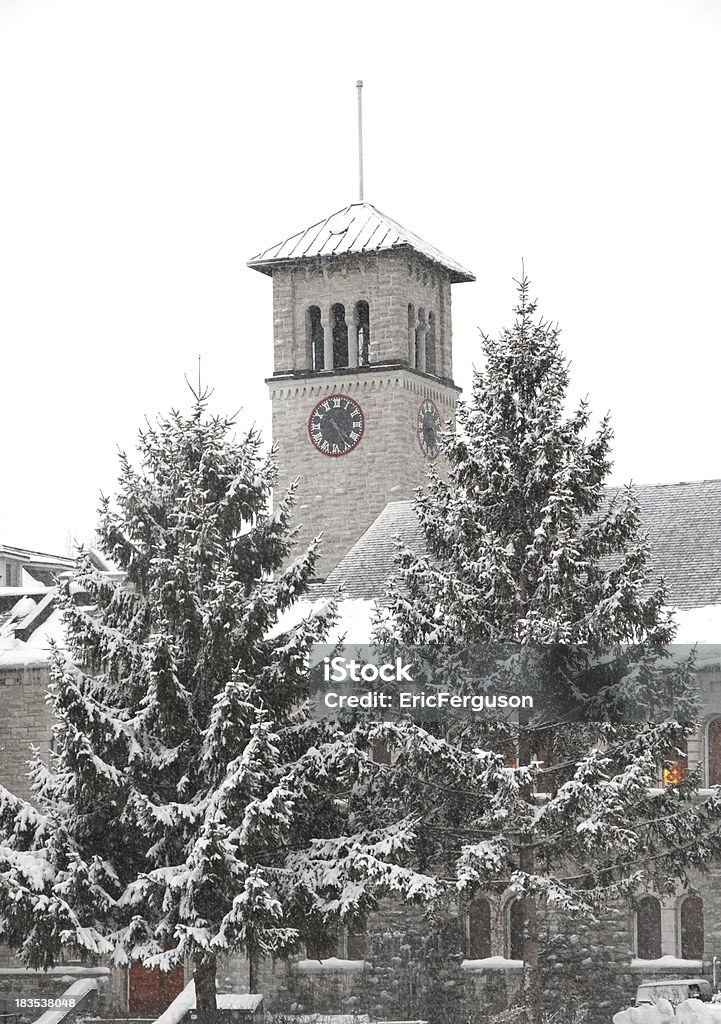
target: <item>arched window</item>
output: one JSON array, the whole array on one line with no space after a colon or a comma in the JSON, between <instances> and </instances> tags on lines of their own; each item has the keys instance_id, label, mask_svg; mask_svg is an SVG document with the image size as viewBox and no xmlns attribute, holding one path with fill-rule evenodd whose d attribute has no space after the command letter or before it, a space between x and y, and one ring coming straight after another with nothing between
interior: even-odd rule
<instances>
[{"instance_id":1,"label":"arched window","mask_svg":"<svg viewBox=\"0 0 721 1024\"><path fill-rule=\"evenodd\" d=\"M706 734L706 752L707 774L707 782L709 786L721 785L721 717L717 717L712 719L708 722Z\"/></svg>"},{"instance_id":2,"label":"arched window","mask_svg":"<svg viewBox=\"0 0 721 1024\"><path fill-rule=\"evenodd\" d=\"M431 374L437 374L436 330L435 314L429 311L428 318L428 326L426 338L426 371Z\"/></svg>"},{"instance_id":3,"label":"arched window","mask_svg":"<svg viewBox=\"0 0 721 1024\"><path fill-rule=\"evenodd\" d=\"M682 737L675 743L674 747L664 759L662 771L662 782L664 786L677 785L685 779L688 773L688 756L686 739Z\"/></svg>"},{"instance_id":4,"label":"arched window","mask_svg":"<svg viewBox=\"0 0 721 1024\"><path fill-rule=\"evenodd\" d=\"M342 304L336 303L331 308L332 335L333 337L333 367L348 367L348 327L345 318L345 309Z\"/></svg>"},{"instance_id":5,"label":"arched window","mask_svg":"<svg viewBox=\"0 0 721 1024\"><path fill-rule=\"evenodd\" d=\"M465 944L465 954L467 959L483 959L491 956L491 908L489 900L482 896L473 900L470 904L466 915Z\"/></svg>"},{"instance_id":6,"label":"arched window","mask_svg":"<svg viewBox=\"0 0 721 1024\"><path fill-rule=\"evenodd\" d=\"M408 308L408 357L410 368L416 368L416 321L415 312L413 304L409 303Z\"/></svg>"},{"instance_id":7,"label":"arched window","mask_svg":"<svg viewBox=\"0 0 721 1024\"><path fill-rule=\"evenodd\" d=\"M369 305L365 300L361 300L356 303L355 312L355 316L358 333L358 348L359 366L370 366L370 328Z\"/></svg>"},{"instance_id":8,"label":"arched window","mask_svg":"<svg viewBox=\"0 0 721 1024\"><path fill-rule=\"evenodd\" d=\"M704 917L703 900L697 896L689 895L683 898L680 908L680 956L685 959L694 959L699 960L703 958L704 948Z\"/></svg>"},{"instance_id":9,"label":"arched window","mask_svg":"<svg viewBox=\"0 0 721 1024\"><path fill-rule=\"evenodd\" d=\"M316 305L313 305L308 308L306 316L306 326L309 344L311 359L311 366L313 370L324 370L324 333L322 325L320 308Z\"/></svg>"},{"instance_id":10,"label":"arched window","mask_svg":"<svg viewBox=\"0 0 721 1024\"><path fill-rule=\"evenodd\" d=\"M636 951L639 959L659 959L662 954L661 909L659 900L651 895L643 897L638 901L636 911Z\"/></svg>"},{"instance_id":11,"label":"arched window","mask_svg":"<svg viewBox=\"0 0 721 1024\"><path fill-rule=\"evenodd\" d=\"M506 946L508 958L514 960L523 960L524 946L523 936L524 932L524 899L515 897L507 906L506 919L506 925L507 937Z\"/></svg>"}]
</instances>

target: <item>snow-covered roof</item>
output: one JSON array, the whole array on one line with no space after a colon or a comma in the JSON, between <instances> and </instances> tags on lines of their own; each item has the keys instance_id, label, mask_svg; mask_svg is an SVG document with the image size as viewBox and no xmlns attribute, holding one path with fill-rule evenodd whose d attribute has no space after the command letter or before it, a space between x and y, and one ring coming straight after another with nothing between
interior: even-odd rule
<instances>
[{"instance_id":1,"label":"snow-covered roof","mask_svg":"<svg viewBox=\"0 0 721 1024\"><path fill-rule=\"evenodd\" d=\"M18 561L24 564L30 564L40 567L45 567L61 571L74 568L75 558L27 549L9 545L0 544L0 559L5 558Z\"/></svg>"},{"instance_id":2,"label":"snow-covered roof","mask_svg":"<svg viewBox=\"0 0 721 1024\"><path fill-rule=\"evenodd\" d=\"M653 579L663 576L668 587L670 604L682 610L701 609L721 604L721 479L693 482L639 486L635 488L639 501L643 527L648 531L652 554ZM399 538L412 549L422 552L424 545L422 532L411 501L390 502L367 530L332 571L318 590L317 597L330 595L341 588L348 599L382 600L394 570L395 536ZM618 488L608 490L609 500L618 494Z\"/></svg>"},{"instance_id":3,"label":"snow-covered roof","mask_svg":"<svg viewBox=\"0 0 721 1024\"><path fill-rule=\"evenodd\" d=\"M358 202L345 207L263 251L248 262L248 266L270 276L276 266L286 262L314 258L378 252L402 248L410 249L447 270L452 282L467 282L476 280L471 272L367 202Z\"/></svg>"}]
</instances>

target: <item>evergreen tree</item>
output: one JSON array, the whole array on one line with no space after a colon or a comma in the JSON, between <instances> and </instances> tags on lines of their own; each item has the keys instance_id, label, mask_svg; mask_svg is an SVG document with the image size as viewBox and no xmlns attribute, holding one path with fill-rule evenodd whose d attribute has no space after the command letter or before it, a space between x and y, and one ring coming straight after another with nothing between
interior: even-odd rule
<instances>
[{"instance_id":1,"label":"evergreen tree","mask_svg":"<svg viewBox=\"0 0 721 1024\"><path fill-rule=\"evenodd\" d=\"M338 921L359 921L374 902L373 887L403 875L385 866L383 837L402 833L395 824L383 834L352 828L345 796L350 778L361 779L366 758L336 725L311 721L307 709L307 662L311 644L322 641L335 612L331 604L282 633L277 620L306 590L316 559L317 544L288 564L294 533L290 526L293 490L268 508L276 474L273 455L263 457L257 431L234 441L231 420L207 414L207 395L198 395L189 417L176 412L140 433L138 469L123 455L117 508L103 500L100 523L101 547L121 572L100 574L87 556L61 598L69 650L55 649L50 700L56 722L50 759L34 758L32 805L0 788L0 934L31 966L50 966L64 953L168 968L189 959L194 969L198 1010L204 1020L214 1016L216 958L236 950L247 953L251 967L261 957L285 954L302 938L326 943ZM356 877L355 859L364 857L363 879Z\"/></svg>"},{"instance_id":2,"label":"evergreen tree","mask_svg":"<svg viewBox=\"0 0 721 1024\"><path fill-rule=\"evenodd\" d=\"M417 496L416 507L427 549L423 553L400 547L397 573L379 629L379 640L388 644L458 645L511 642L571 659L582 647L589 657L613 650L617 684L601 694L607 711L618 693L635 696L646 709L664 688L676 694L678 711L660 722L649 713L633 726L598 720L559 729L539 728L520 717L516 724L421 726L410 723L374 725L369 732L395 746L395 760L377 794L379 805L402 791L407 813L416 813L417 863L455 880L450 887L463 896L511 891L524 902L525 1009L532 1024L540 1024L539 911L593 915L615 898L631 898L645 886L668 891L719 852L720 796L699 800L695 778L661 789L660 764L680 750L696 712L689 661L662 673L663 646L672 640L674 628L663 583L651 584L649 543L641 528L638 503L630 487L610 497L603 487L610 465L611 428L607 417L587 440L590 414L586 401L570 416L564 410L569 379L556 328L538 319L526 277L521 280L514 324L496 339L483 337L485 369L475 374L470 404L459 408L460 430L444 436L447 476L431 474L428 488ZM644 646L621 650L620 643Z\"/></svg>"}]
</instances>

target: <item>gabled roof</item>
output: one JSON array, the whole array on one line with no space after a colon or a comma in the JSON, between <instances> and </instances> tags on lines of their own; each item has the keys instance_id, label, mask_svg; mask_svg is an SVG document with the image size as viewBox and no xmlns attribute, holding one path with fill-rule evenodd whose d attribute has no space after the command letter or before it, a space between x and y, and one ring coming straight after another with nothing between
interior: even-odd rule
<instances>
[{"instance_id":1,"label":"gabled roof","mask_svg":"<svg viewBox=\"0 0 721 1024\"><path fill-rule=\"evenodd\" d=\"M668 587L670 605L685 610L721 604L721 479L694 482L640 486L635 487L640 506L643 527L648 531L652 554L652 579L664 578ZM329 595L341 588L348 599L383 600L388 583L393 573L396 535L413 550L422 551L424 547L423 536L411 501L390 502L374 522L350 550L322 584L313 591L314 596ZM618 487L608 490L609 500L619 493Z\"/></svg>"},{"instance_id":2,"label":"gabled roof","mask_svg":"<svg viewBox=\"0 0 721 1024\"><path fill-rule=\"evenodd\" d=\"M365 201L350 205L262 252L248 262L248 266L271 276L275 266L284 262L317 257L377 252L400 248L409 248L446 269L453 283L475 281L475 275Z\"/></svg>"}]
</instances>

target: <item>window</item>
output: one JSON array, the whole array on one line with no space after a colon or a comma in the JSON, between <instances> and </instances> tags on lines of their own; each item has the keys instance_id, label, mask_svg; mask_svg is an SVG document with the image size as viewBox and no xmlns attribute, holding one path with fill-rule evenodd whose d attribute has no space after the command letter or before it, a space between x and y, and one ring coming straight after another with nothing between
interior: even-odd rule
<instances>
[{"instance_id":1,"label":"window","mask_svg":"<svg viewBox=\"0 0 721 1024\"><path fill-rule=\"evenodd\" d=\"M356 303L355 311L358 334L358 358L360 366L366 366L370 365L370 327L369 306L366 301L361 300Z\"/></svg>"},{"instance_id":2,"label":"window","mask_svg":"<svg viewBox=\"0 0 721 1024\"><path fill-rule=\"evenodd\" d=\"M685 959L702 959L704 951L704 919L703 900L697 896L689 895L683 898L680 907L680 956Z\"/></svg>"},{"instance_id":3,"label":"window","mask_svg":"<svg viewBox=\"0 0 721 1024\"><path fill-rule=\"evenodd\" d=\"M524 902L522 898L514 898L507 907L507 940L506 945L508 958L514 960L523 960L524 946Z\"/></svg>"},{"instance_id":4,"label":"window","mask_svg":"<svg viewBox=\"0 0 721 1024\"><path fill-rule=\"evenodd\" d=\"M323 960L337 955L338 951L338 939L333 937L327 938L316 937L306 939L305 945L306 953L306 958L310 960Z\"/></svg>"},{"instance_id":5,"label":"window","mask_svg":"<svg viewBox=\"0 0 721 1024\"><path fill-rule=\"evenodd\" d=\"M320 308L316 305L312 305L307 309L306 326L309 345L311 362L311 368L316 371L324 369L324 331L322 325Z\"/></svg>"},{"instance_id":6,"label":"window","mask_svg":"<svg viewBox=\"0 0 721 1024\"><path fill-rule=\"evenodd\" d=\"M341 303L336 303L331 308L331 317L333 344L333 367L348 367L348 326L345 319L345 308Z\"/></svg>"},{"instance_id":7,"label":"window","mask_svg":"<svg viewBox=\"0 0 721 1024\"><path fill-rule=\"evenodd\" d=\"M359 927L344 926L335 938L321 939L308 939L305 944L306 952L306 958L310 960L323 960L335 957L342 959L357 960L365 959L367 948L367 936L365 930Z\"/></svg>"},{"instance_id":8,"label":"window","mask_svg":"<svg viewBox=\"0 0 721 1024\"><path fill-rule=\"evenodd\" d=\"M428 326L426 338L426 369L429 374L437 374L436 330L435 315L431 312L428 313Z\"/></svg>"},{"instance_id":9,"label":"window","mask_svg":"<svg viewBox=\"0 0 721 1024\"><path fill-rule=\"evenodd\" d=\"M423 308L419 308L418 313L418 320L415 332L415 367L425 373L426 367L426 339L427 329L425 319L425 314Z\"/></svg>"},{"instance_id":10,"label":"window","mask_svg":"<svg viewBox=\"0 0 721 1024\"><path fill-rule=\"evenodd\" d=\"M372 741L371 748L371 756L373 761L380 764L390 765L392 761L391 747L387 739L383 737L377 737Z\"/></svg>"},{"instance_id":11,"label":"window","mask_svg":"<svg viewBox=\"0 0 721 1024\"><path fill-rule=\"evenodd\" d=\"M367 953L367 936L365 930L358 928L346 927L343 932L342 941L342 950L340 953L343 959L354 960L364 960Z\"/></svg>"},{"instance_id":12,"label":"window","mask_svg":"<svg viewBox=\"0 0 721 1024\"><path fill-rule=\"evenodd\" d=\"M642 897L638 902L635 916L636 932L636 951L639 959L657 959L661 957L662 953L661 922L661 908L659 900L651 895Z\"/></svg>"},{"instance_id":13,"label":"window","mask_svg":"<svg viewBox=\"0 0 721 1024\"><path fill-rule=\"evenodd\" d=\"M709 786L721 785L721 718L717 717L708 722L706 734L706 750L707 772L707 781Z\"/></svg>"},{"instance_id":14,"label":"window","mask_svg":"<svg viewBox=\"0 0 721 1024\"><path fill-rule=\"evenodd\" d=\"M470 904L466 915L465 944L465 954L467 959L483 959L491 956L491 908L489 900L482 896L473 900Z\"/></svg>"},{"instance_id":15,"label":"window","mask_svg":"<svg viewBox=\"0 0 721 1024\"><path fill-rule=\"evenodd\" d=\"M664 759L662 771L662 782L664 786L677 785L686 778L688 771L687 743L685 738L680 738L676 743L674 747Z\"/></svg>"},{"instance_id":16,"label":"window","mask_svg":"<svg viewBox=\"0 0 721 1024\"><path fill-rule=\"evenodd\" d=\"M408 356L410 368L415 368L416 364L416 322L414 306L408 303Z\"/></svg>"}]
</instances>

